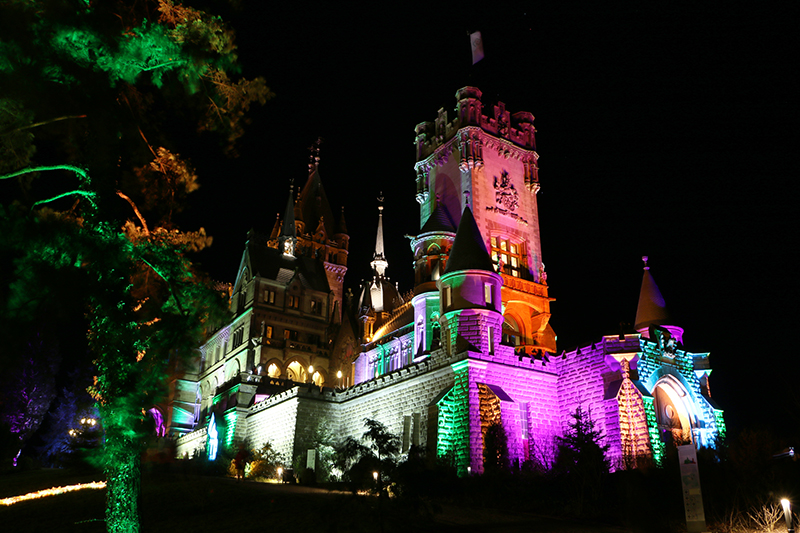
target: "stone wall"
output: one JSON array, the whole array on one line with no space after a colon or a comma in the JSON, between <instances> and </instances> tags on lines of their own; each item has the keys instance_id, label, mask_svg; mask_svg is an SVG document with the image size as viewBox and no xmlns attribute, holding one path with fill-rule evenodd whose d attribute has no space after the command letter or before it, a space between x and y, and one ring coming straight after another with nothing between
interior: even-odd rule
<instances>
[{"instance_id":1,"label":"stone wall","mask_svg":"<svg viewBox=\"0 0 800 533\"><path fill-rule=\"evenodd\" d=\"M435 409L431 409L437 397L453 386L453 374L447 354L441 352L419 363L413 364L337 393L328 390L321 392L315 387L299 386L263 401L253 406L247 418L247 439L255 446L268 441L290 461L310 443L319 424L324 423L341 439L351 436L360 439L365 430L364 418L374 419L386 425L389 431L399 436L403 435L407 417L411 421L406 445L415 443L435 454L435 436L436 426Z\"/></svg>"},{"instance_id":2,"label":"stone wall","mask_svg":"<svg viewBox=\"0 0 800 533\"><path fill-rule=\"evenodd\" d=\"M191 458L198 454L204 453L206 448L207 434L207 427L202 427L177 439L176 446L176 457L181 458Z\"/></svg>"},{"instance_id":3,"label":"stone wall","mask_svg":"<svg viewBox=\"0 0 800 533\"><path fill-rule=\"evenodd\" d=\"M541 462L552 461L552 451L554 437L561 434L561 421L557 393L557 376L555 367L541 360L515 356L511 347L501 346L502 350L495 357L477 353L469 353L469 382L471 467L474 472L483 472L483 442L480 427L481 422L479 409L480 401L479 384L489 385L500 398L502 423L506 432L510 463L521 464L531 457L531 449L536 447L538 457L533 458Z\"/></svg>"},{"instance_id":4,"label":"stone wall","mask_svg":"<svg viewBox=\"0 0 800 533\"><path fill-rule=\"evenodd\" d=\"M614 463L618 462L622 452L619 424L619 411L616 395L606 399L606 394L610 389L612 384L619 382L622 378L619 372L611 368L605 360L606 350L602 341L567 353L563 358L555 358L559 368L558 392L561 420L561 433L565 432L573 420L572 416L580 406L595 423L595 427L605 435L605 444L609 445L608 458Z\"/></svg>"},{"instance_id":5,"label":"stone wall","mask_svg":"<svg viewBox=\"0 0 800 533\"><path fill-rule=\"evenodd\" d=\"M274 450L290 461L293 457L295 442L295 433L297 425L298 401L299 387L289 390L271 397L253 406L247 418L247 430L246 437L252 446L259 447L269 441L272 445Z\"/></svg>"}]
</instances>

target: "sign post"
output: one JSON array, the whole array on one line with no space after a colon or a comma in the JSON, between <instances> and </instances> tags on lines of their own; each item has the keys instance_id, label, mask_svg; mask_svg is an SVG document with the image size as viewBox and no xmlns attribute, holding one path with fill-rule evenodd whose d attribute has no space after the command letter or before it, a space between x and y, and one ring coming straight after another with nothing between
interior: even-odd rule
<instances>
[{"instance_id":1,"label":"sign post","mask_svg":"<svg viewBox=\"0 0 800 533\"><path fill-rule=\"evenodd\" d=\"M706 527L696 452L694 444L690 444L677 447L678 453L687 528L687 533L704 533L707 531Z\"/></svg>"}]
</instances>

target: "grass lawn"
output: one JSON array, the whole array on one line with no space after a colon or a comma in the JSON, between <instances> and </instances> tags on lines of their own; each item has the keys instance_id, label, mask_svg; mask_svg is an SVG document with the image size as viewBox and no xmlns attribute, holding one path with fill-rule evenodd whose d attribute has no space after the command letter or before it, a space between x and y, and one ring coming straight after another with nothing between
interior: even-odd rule
<instances>
[{"instance_id":1,"label":"grass lawn","mask_svg":"<svg viewBox=\"0 0 800 533\"><path fill-rule=\"evenodd\" d=\"M623 533L623 529L601 526L588 526L516 512L506 512L449 506L437 509L436 513L398 501L381 501L377 498L296 486L268 484L224 478L195 476L173 473L145 474L142 483L141 512L141 531L148 532L184 531L193 533L238 531L353 532L450 532L461 531L502 532ZM0 529L11 532L105 532L104 511L106 490L84 490L0 507ZM101 480L103 475L63 470L42 470L0 475L0 498L55 486Z\"/></svg>"}]
</instances>

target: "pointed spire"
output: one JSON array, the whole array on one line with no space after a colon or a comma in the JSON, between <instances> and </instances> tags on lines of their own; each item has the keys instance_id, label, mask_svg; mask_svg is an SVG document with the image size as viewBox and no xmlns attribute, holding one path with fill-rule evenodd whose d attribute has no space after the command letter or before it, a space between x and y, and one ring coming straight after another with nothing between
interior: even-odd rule
<instances>
[{"instance_id":1,"label":"pointed spire","mask_svg":"<svg viewBox=\"0 0 800 533\"><path fill-rule=\"evenodd\" d=\"M281 225L280 218L280 213L276 213L276 217L274 225L270 235L270 240L273 240L278 238L280 234Z\"/></svg>"},{"instance_id":2,"label":"pointed spire","mask_svg":"<svg viewBox=\"0 0 800 533\"><path fill-rule=\"evenodd\" d=\"M370 264L377 277L384 277L386 268L388 267L388 263L385 258L383 232L382 213L384 208L383 205L384 198L381 190L381 192L378 198L379 206L378 205L379 216L375 250L373 257L373 261Z\"/></svg>"},{"instance_id":3,"label":"pointed spire","mask_svg":"<svg viewBox=\"0 0 800 533\"><path fill-rule=\"evenodd\" d=\"M445 270L446 273L462 270L483 270L495 272L494 266L469 205L464 210L449 257Z\"/></svg>"},{"instance_id":4,"label":"pointed spire","mask_svg":"<svg viewBox=\"0 0 800 533\"><path fill-rule=\"evenodd\" d=\"M640 292L634 329L638 331L647 328L651 325L664 325L670 323L670 317L663 298L658 287L649 271L651 267L647 266L648 257L643 255L642 259L644 263L644 273Z\"/></svg>"},{"instance_id":5,"label":"pointed spire","mask_svg":"<svg viewBox=\"0 0 800 533\"><path fill-rule=\"evenodd\" d=\"M289 255L294 256L294 251L297 238L295 220L295 212L293 198L293 179L290 183L290 189L282 226L279 238L280 248L283 253Z\"/></svg>"},{"instance_id":6,"label":"pointed spire","mask_svg":"<svg viewBox=\"0 0 800 533\"><path fill-rule=\"evenodd\" d=\"M348 234L345 218L344 210L344 206L342 206L341 210L341 214L339 220L337 228L337 233L340 234Z\"/></svg>"}]
</instances>

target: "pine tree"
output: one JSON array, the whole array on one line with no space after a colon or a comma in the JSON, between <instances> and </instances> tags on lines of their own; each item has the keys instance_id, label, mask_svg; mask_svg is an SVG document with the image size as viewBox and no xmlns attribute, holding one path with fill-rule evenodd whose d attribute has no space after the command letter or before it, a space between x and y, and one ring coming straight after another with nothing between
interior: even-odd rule
<instances>
[{"instance_id":1,"label":"pine tree","mask_svg":"<svg viewBox=\"0 0 800 533\"><path fill-rule=\"evenodd\" d=\"M578 489L576 493L579 510L583 508L584 502L587 497L593 500L598 500L604 477L609 471L609 463L606 457L609 447L604 441L604 435L591 417L591 413L578 406L575 412L571 415L572 419L563 437L557 437L558 448L555 469L570 480L570 485Z\"/></svg>"}]
</instances>

